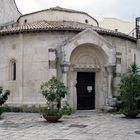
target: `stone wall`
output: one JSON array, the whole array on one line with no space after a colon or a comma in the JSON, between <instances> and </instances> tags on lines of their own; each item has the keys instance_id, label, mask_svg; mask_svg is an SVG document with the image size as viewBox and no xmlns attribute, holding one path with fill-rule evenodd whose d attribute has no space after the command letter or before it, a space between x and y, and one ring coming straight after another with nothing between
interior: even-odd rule
<instances>
[{"instance_id":1,"label":"stone wall","mask_svg":"<svg viewBox=\"0 0 140 140\"><path fill-rule=\"evenodd\" d=\"M0 0L0 26L2 26L6 24L10 24L16 22L20 15L21 15L17 8L15 1L16 0Z\"/></svg>"},{"instance_id":2,"label":"stone wall","mask_svg":"<svg viewBox=\"0 0 140 140\"><path fill-rule=\"evenodd\" d=\"M73 21L83 23L92 25L97 26L97 22L92 18L89 16L85 14L79 13L73 13L69 12L59 11L44 10L44 11L37 12L30 14L25 15L21 17L20 16L19 22L21 25L25 24L25 19L27 23L31 23L33 22L45 20L50 21ZM87 23L86 23L86 19L89 22Z\"/></svg>"},{"instance_id":3,"label":"stone wall","mask_svg":"<svg viewBox=\"0 0 140 140\"><path fill-rule=\"evenodd\" d=\"M96 109L103 107L105 102L105 98L109 91L109 87L108 72L101 58L104 58L101 51L102 49L107 53L109 58L108 63L112 57L114 63L116 57L116 70L115 72L116 76L113 81L114 91L117 95L117 85L119 81L120 76L127 71L128 66L133 62L134 58L134 54L136 54L136 61L140 66L140 53L139 49L135 43L127 40L114 37L106 36L104 34L103 38L90 30L87 30L88 34L84 31L75 37L76 34L71 32L46 32L32 33L28 33L13 35L9 35L1 36L0 41L0 59L0 85L7 89L11 90L11 94L7 103L9 105L15 106L28 105L35 105L44 104L45 101L40 92L40 86L41 82L47 80L56 72L57 77L61 80L65 81L69 87L69 95L68 97L69 103L73 105L76 110L76 107L76 91L75 87L76 81L76 72L78 71L73 70L68 73L67 82L62 72L60 59L64 54L62 45L66 47L67 52L71 56L72 51L71 51L73 43L80 48L85 47L85 50L79 49L79 52L75 53L73 60L73 62L71 58L71 62L81 63L84 64L87 62L87 66L89 65L91 68L93 61L98 67L98 63L101 63L102 67L99 71L93 67L93 70L96 70L96 84L96 94L97 92L96 101ZM10 66L9 64L11 59L16 60L17 66L17 80L13 81L10 78ZM80 52L89 52L84 57L77 59L81 55ZM111 46L116 49L116 54L111 54ZM78 43L78 37L82 42L83 46L77 45L76 40ZM56 61L57 69L55 69L54 65L51 65L52 61ZM98 59L100 60L92 61L96 54ZM90 52L92 53L90 58L88 58ZM108 43L108 48L104 45ZM86 68L85 72L90 69ZM94 52L97 48L98 51ZM93 42L91 37L91 36L93 37ZM65 45L71 43L71 45ZM56 54L54 53L56 50ZM68 56L64 56L65 58Z\"/></svg>"},{"instance_id":4,"label":"stone wall","mask_svg":"<svg viewBox=\"0 0 140 140\"><path fill-rule=\"evenodd\" d=\"M45 81L49 79L49 74L50 76L51 72L49 68L48 51L50 48L53 49L57 49L61 44L74 35L73 33L66 33L50 32L48 33L35 33L25 34L6 36L0 38L0 53L0 66L0 85L7 89L11 90L11 94L7 103L10 104L14 105L29 104L27 105L33 104L37 105L38 104L42 104L44 103L44 99L41 94L39 88L40 90L40 85L42 81ZM9 63L11 59L12 59L16 60L17 66L17 80L15 81L10 80L9 75ZM59 70L59 73L61 73L61 70Z\"/></svg>"}]
</instances>

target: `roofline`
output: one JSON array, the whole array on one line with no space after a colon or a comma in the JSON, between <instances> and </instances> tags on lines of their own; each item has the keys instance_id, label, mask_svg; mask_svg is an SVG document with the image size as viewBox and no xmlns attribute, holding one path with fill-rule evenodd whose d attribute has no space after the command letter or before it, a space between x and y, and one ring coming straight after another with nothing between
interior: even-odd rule
<instances>
[{"instance_id":1,"label":"roofline","mask_svg":"<svg viewBox=\"0 0 140 140\"><path fill-rule=\"evenodd\" d=\"M0 36L10 35L23 33L27 33L40 32L49 32L49 31L53 32L57 31L56 32L60 31L59 32L63 31L62 32L68 31L69 32L80 32L84 30L85 29L75 29L77 30L73 29L66 29L62 28L64 29L44 29L32 30L34 29L30 30L25 30L21 31L9 32L0 33ZM119 32L115 32L117 33L113 32L109 31L109 32L103 30L93 29L93 30L102 35L104 35L116 37L126 39L128 40L136 43L137 39L133 37L127 35Z\"/></svg>"},{"instance_id":2,"label":"roofline","mask_svg":"<svg viewBox=\"0 0 140 140\"><path fill-rule=\"evenodd\" d=\"M119 18L113 17L104 17L102 21L104 21L106 19L110 19L115 20L126 23L130 23L135 24L135 23L136 22L132 21L133 22L125 20Z\"/></svg>"},{"instance_id":3,"label":"roofline","mask_svg":"<svg viewBox=\"0 0 140 140\"><path fill-rule=\"evenodd\" d=\"M76 11L68 11L61 9L57 10L59 9L48 8L50 9L45 9L33 12L26 14L20 16L17 20L18 23L19 19L25 16L31 15L34 14L41 12L49 11L50 10L59 11L63 11L69 13L78 13L81 14L79 13L84 14L88 16L94 20L95 20L95 23L96 21L98 28L99 26L99 24L97 20L87 13L86 12L78 11L74 10Z\"/></svg>"}]
</instances>

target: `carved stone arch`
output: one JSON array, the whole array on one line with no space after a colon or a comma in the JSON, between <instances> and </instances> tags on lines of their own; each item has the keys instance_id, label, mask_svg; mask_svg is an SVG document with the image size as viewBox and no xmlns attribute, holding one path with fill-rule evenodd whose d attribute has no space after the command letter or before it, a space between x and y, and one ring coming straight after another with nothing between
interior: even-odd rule
<instances>
[{"instance_id":1,"label":"carved stone arch","mask_svg":"<svg viewBox=\"0 0 140 140\"><path fill-rule=\"evenodd\" d=\"M105 106L107 98L111 98L112 96L111 85L112 73L110 69L112 70L112 66L115 66L116 60L115 55L116 51L114 47L106 40L100 35L91 29L86 29L72 38L67 44L62 47L61 54L61 62L62 74L63 82L68 86L69 90L69 94L67 95L67 99L70 104L77 110L78 94L79 96L78 91L76 86L78 82L78 76L80 73L84 73L85 75L82 77L86 77L86 73L87 74L90 73L94 75L94 79L91 80L95 82L92 86L94 90L95 88L95 98L89 98L93 100L92 103L94 102L95 104L95 109L101 109ZM84 97L82 100L86 100ZM110 71L107 71L107 67L108 69ZM86 83L85 81L85 85L86 87Z\"/></svg>"},{"instance_id":2,"label":"carved stone arch","mask_svg":"<svg viewBox=\"0 0 140 140\"><path fill-rule=\"evenodd\" d=\"M107 64L111 65L115 65L115 49L110 43L97 33L98 32L93 31L93 29L87 29L78 34L70 40L69 41L64 47L63 45L63 51L64 53L62 59L62 63L65 62L70 62L71 53L72 53L74 49L75 51L75 48L84 44L92 44L92 46L94 46L98 47L98 49L102 51L107 56L108 60Z\"/></svg>"},{"instance_id":3,"label":"carved stone arch","mask_svg":"<svg viewBox=\"0 0 140 140\"><path fill-rule=\"evenodd\" d=\"M105 53L96 46L95 46L91 44L83 44L83 45L76 47L71 54L70 61L71 65L78 64L83 64L83 65L85 64L97 66L95 65L103 65L107 62L108 58Z\"/></svg>"}]
</instances>

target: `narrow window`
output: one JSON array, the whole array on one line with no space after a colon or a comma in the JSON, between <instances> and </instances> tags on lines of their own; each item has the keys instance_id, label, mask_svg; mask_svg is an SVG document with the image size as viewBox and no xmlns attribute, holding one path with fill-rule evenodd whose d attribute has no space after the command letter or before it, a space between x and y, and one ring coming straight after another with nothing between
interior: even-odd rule
<instances>
[{"instance_id":1,"label":"narrow window","mask_svg":"<svg viewBox=\"0 0 140 140\"><path fill-rule=\"evenodd\" d=\"M25 19L24 21L25 25L27 23L27 19Z\"/></svg>"},{"instance_id":2,"label":"narrow window","mask_svg":"<svg viewBox=\"0 0 140 140\"><path fill-rule=\"evenodd\" d=\"M13 80L16 80L16 62L14 62L13 65Z\"/></svg>"},{"instance_id":3,"label":"narrow window","mask_svg":"<svg viewBox=\"0 0 140 140\"><path fill-rule=\"evenodd\" d=\"M12 81L16 80L16 61L15 60L11 60L10 63L10 80L14 80Z\"/></svg>"},{"instance_id":4,"label":"narrow window","mask_svg":"<svg viewBox=\"0 0 140 140\"><path fill-rule=\"evenodd\" d=\"M134 62L136 65L136 54L134 54Z\"/></svg>"},{"instance_id":5,"label":"narrow window","mask_svg":"<svg viewBox=\"0 0 140 140\"><path fill-rule=\"evenodd\" d=\"M88 23L88 20L86 18L85 23Z\"/></svg>"}]
</instances>

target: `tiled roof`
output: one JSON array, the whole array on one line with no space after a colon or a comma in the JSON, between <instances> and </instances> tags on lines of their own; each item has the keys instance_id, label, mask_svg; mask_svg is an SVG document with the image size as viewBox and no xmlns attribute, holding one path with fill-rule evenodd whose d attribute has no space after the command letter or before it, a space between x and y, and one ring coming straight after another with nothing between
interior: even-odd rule
<instances>
[{"instance_id":1,"label":"tiled roof","mask_svg":"<svg viewBox=\"0 0 140 140\"><path fill-rule=\"evenodd\" d=\"M26 24L19 26L21 25L18 25L15 27L8 28L0 30L0 35L14 34L17 33L29 32L46 31L73 31L78 32L82 31L87 28L91 28L96 31L100 34L104 34L108 35L115 36L128 39L132 41L136 41L136 39L125 34L102 28L101 28L94 26L82 23L70 21L37 21L39 22L27 23Z\"/></svg>"},{"instance_id":2,"label":"tiled roof","mask_svg":"<svg viewBox=\"0 0 140 140\"><path fill-rule=\"evenodd\" d=\"M71 9L64 8L57 6L55 7L53 7L47 10L51 10L64 11L69 12L80 13L87 14L84 12Z\"/></svg>"}]
</instances>

